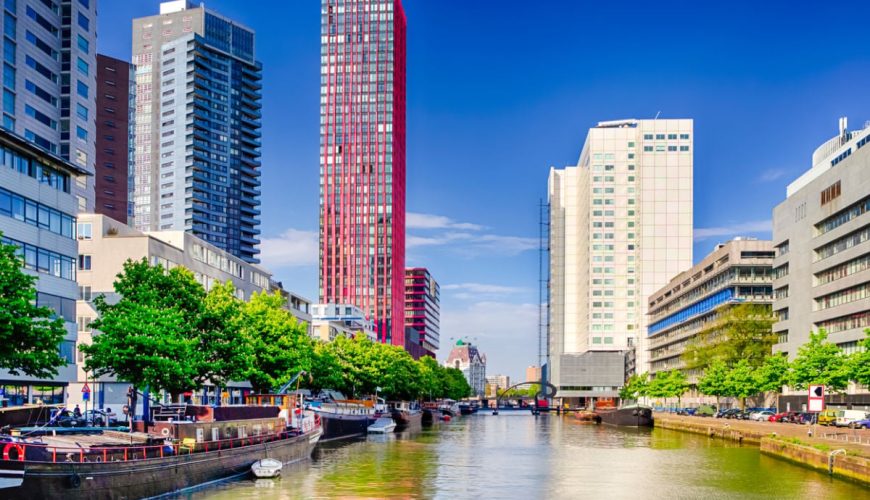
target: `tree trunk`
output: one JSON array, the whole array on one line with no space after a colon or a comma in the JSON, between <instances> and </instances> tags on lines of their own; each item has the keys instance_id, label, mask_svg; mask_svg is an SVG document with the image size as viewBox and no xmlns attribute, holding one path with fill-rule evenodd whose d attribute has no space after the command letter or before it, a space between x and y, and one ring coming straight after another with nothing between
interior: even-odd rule
<instances>
[{"instance_id":1,"label":"tree trunk","mask_svg":"<svg viewBox=\"0 0 870 500\"><path fill-rule=\"evenodd\" d=\"M745 411L746 403L746 397L741 397L741 411Z\"/></svg>"}]
</instances>

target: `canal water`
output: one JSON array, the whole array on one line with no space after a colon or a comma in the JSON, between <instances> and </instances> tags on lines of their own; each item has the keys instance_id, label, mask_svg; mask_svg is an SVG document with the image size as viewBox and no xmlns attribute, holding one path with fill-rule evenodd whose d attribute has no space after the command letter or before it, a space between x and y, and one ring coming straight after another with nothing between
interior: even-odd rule
<instances>
[{"instance_id":1,"label":"canal water","mask_svg":"<svg viewBox=\"0 0 870 500\"><path fill-rule=\"evenodd\" d=\"M196 492L190 498L239 500L243 499L392 498L490 498L703 499L747 498L758 499L870 499L870 489L761 454L756 447L742 446L703 436L659 429L626 429L578 424L572 417L502 414L498 416L478 415L458 418L411 435L371 436L364 440L324 444L315 449L312 461L285 468L279 480L244 480L227 483Z\"/></svg>"}]
</instances>

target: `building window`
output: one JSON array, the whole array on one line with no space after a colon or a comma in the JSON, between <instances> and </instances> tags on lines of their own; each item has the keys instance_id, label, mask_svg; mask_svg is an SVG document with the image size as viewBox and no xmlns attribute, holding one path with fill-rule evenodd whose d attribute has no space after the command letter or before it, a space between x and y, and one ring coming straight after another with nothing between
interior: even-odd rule
<instances>
[{"instance_id":1,"label":"building window","mask_svg":"<svg viewBox=\"0 0 870 500\"><path fill-rule=\"evenodd\" d=\"M92 240L92 223L88 222L86 223L77 223L77 229L78 239L87 240Z\"/></svg>"},{"instance_id":2,"label":"building window","mask_svg":"<svg viewBox=\"0 0 870 500\"><path fill-rule=\"evenodd\" d=\"M88 98L89 90L88 86L81 81L79 79L77 82L77 92L81 97Z\"/></svg>"},{"instance_id":3,"label":"building window","mask_svg":"<svg viewBox=\"0 0 870 500\"><path fill-rule=\"evenodd\" d=\"M79 139L83 140L87 140L88 136L88 135L87 131L83 128L77 125L76 130L76 134Z\"/></svg>"},{"instance_id":4,"label":"building window","mask_svg":"<svg viewBox=\"0 0 870 500\"><path fill-rule=\"evenodd\" d=\"M91 255L86 255L80 254L78 258L78 266L79 270L91 270Z\"/></svg>"},{"instance_id":5,"label":"building window","mask_svg":"<svg viewBox=\"0 0 870 500\"><path fill-rule=\"evenodd\" d=\"M88 302L92 300L92 291L91 286L79 286L79 300L88 301Z\"/></svg>"},{"instance_id":6,"label":"building window","mask_svg":"<svg viewBox=\"0 0 870 500\"><path fill-rule=\"evenodd\" d=\"M77 57L77 66L79 70L80 71L81 71L83 75L87 76L89 73L89 66L81 57Z\"/></svg>"},{"instance_id":7,"label":"building window","mask_svg":"<svg viewBox=\"0 0 870 500\"><path fill-rule=\"evenodd\" d=\"M841 192L841 184L839 180L821 192L821 205L824 205L835 199L840 196Z\"/></svg>"},{"instance_id":8,"label":"building window","mask_svg":"<svg viewBox=\"0 0 870 500\"><path fill-rule=\"evenodd\" d=\"M81 35L77 35L77 43L80 50L86 54L90 53L89 52L89 44L88 40Z\"/></svg>"},{"instance_id":9,"label":"building window","mask_svg":"<svg viewBox=\"0 0 870 500\"><path fill-rule=\"evenodd\" d=\"M86 31L89 31L89 19L84 15L80 12L78 14L78 23L80 27Z\"/></svg>"},{"instance_id":10,"label":"building window","mask_svg":"<svg viewBox=\"0 0 870 500\"><path fill-rule=\"evenodd\" d=\"M76 107L77 116L84 120L87 120L89 115L88 108L83 105L77 102Z\"/></svg>"}]
</instances>

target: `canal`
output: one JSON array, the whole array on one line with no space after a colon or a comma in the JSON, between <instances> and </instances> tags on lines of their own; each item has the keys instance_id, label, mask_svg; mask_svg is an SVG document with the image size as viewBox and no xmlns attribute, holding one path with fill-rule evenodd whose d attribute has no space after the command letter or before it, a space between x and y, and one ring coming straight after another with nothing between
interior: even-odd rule
<instances>
[{"instance_id":1,"label":"canal","mask_svg":"<svg viewBox=\"0 0 870 500\"><path fill-rule=\"evenodd\" d=\"M459 418L412 435L372 436L365 440L320 445L315 451L311 462L285 468L281 480L236 481L199 491L192 498L224 499L397 498L596 498L607 499L672 498L676 499L763 498L857 499L870 497L870 489L760 454L756 447L738 445L697 435L665 430L637 430L577 424L571 417L504 414L498 416L480 415Z\"/></svg>"}]
</instances>

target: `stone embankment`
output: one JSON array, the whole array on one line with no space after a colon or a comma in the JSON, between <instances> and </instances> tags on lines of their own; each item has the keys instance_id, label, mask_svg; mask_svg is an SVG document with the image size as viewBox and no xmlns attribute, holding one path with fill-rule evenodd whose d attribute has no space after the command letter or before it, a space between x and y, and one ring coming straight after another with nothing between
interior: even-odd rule
<instances>
[{"instance_id":1,"label":"stone embankment","mask_svg":"<svg viewBox=\"0 0 870 500\"><path fill-rule=\"evenodd\" d=\"M655 425L659 428L688 432L729 440L749 445L759 446L761 452L818 470L832 475L857 481L870 486L870 430L853 430L819 426L728 420L698 417L689 417L655 413Z\"/></svg>"}]
</instances>

